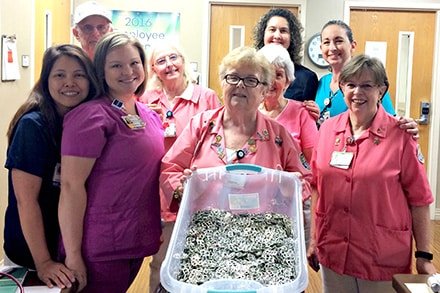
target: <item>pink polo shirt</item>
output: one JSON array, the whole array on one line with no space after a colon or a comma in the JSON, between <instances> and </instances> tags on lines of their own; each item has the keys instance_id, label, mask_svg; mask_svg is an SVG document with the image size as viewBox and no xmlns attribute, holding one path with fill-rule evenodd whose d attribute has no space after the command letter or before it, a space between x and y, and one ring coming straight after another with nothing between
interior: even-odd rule
<instances>
[{"instance_id":1,"label":"pink polo shirt","mask_svg":"<svg viewBox=\"0 0 440 293\"><path fill-rule=\"evenodd\" d=\"M162 189L169 205L172 201L172 194L179 184L184 169L194 166L202 168L227 165L226 157L225 142L222 123L225 107L214 110L206 111L193 117L171 148L166 154L162 161L160 181ZM308 183L311 179L309 167L300 151L298 146L285 128L274 120L257 111L257 124L256 131L242 148L245 154L243 158L234 162L254 164L273 169L280 165L284 171L301 173ZM303 193L303 197L310 197L310 187L307 183Z\"/></svg>"},{"instance_id":2,"label":"pink polo shirt","mask_svg":"<svg viewBox=\"0 0 440 293\"><path fill-rule=\"evenodd\" d=\"M372 281L390 281L395 273L411 273L412 221L410 206L426 206L433 202L433 198L422 161L422 157L418 150L418 145L411 135L398 128L396 119L385 112L382 106L380 106L370 128L351 144L347 144L346 152L353 152L353 158L348 170L330 166L332 154L336 151L341 152L346 144L347 138L351 136L348 111L329 119L321 126L318 141L312 157L311 164L313 175L313 182L317 187L319 195L316 211L316 233L318 257L321 263L337 273Z\"/></svg>"},{"instance_id":3,"label":"pink polo shirt","mask_svg":"<svg viewBox=\"0 0 440 293\"><path fill-rule=\"evenodd\" d=\"M172 106L168 101L164 91L150 90L146 91L138 100L147 104L156 104L160 106L164 115L169 111L171 111L173 116L169 121L176 124L176 136L172 137L165 137L164 141L165 147L165 153L169 150L188 122L191 117L202 111L219 108L221 105L216 93L211 89L197 85L198 84L189 83L182 95L177 97L177 102ZM169 211L169 208L163 196L163 192L161 190L161 217L167 222L173 222L176 218L176 213Z\"/></svg>"},{"instance_id":4,"label":"pink polo shirt","mask_svg":"<svg viewBox=\"0 0 440 293\"><path fill-rule=\"evenodd\" d=\"M301 149L310 148L314 148L318 135L318 131L316 123L310 115L306 108L300 102L292 100L288 100L288 104L278 116L275 120L287 128L290 133Z\"/></svg>"},{"instance_id":5,"label":"pink polo shirt","mask_svg":"<svg viewBox=\"0 0 440 293\"><path fill-rule=\"evenodd\" d=\"M181 96L177 96L177 102L172 106L168 101L164 91L150 90L146 91L139 99L140 102L148 104L156 104L160 106L164 115L170 110L172 113L172 122L176 124L176 137L165 137L165 151L168 151L188 122L190 118L196 114L206 110L215 109L221 106L220 102L216 93L211 89L197 85L198 84L189 83L187 88Z\"/></svg>"}]
</instances>

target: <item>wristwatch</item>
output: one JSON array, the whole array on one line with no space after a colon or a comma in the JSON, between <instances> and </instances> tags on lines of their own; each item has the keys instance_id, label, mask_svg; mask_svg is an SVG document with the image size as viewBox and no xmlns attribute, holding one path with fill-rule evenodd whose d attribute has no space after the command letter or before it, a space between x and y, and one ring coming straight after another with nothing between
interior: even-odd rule
<instances>
[{"instance_id":1,"label":"wristwatch","mask_svg":"<svg viewBox=\"0 0 440 293\"><path fill-rule=\"evenodd\" d=\"M422 258L430 261L433 260L433 254L428 252L422 251L416 251L415 254L415 258Z\"/></svg>"}]
</instances>

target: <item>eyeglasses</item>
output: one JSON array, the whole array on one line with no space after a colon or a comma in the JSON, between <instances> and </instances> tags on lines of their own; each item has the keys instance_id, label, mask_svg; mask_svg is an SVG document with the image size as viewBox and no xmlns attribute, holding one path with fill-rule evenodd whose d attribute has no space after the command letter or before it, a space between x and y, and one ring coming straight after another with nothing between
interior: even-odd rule
<instances>
[{"instance_id":1,"label":"eyeglasses","mask_svg":"<svg viewBox=\"0 0 440 293\"><path fill-rule=\"evenodd\" d=\"M243 81L243 84L247 87L255 88L256 87L261 83L261 84L266 85L266 83L264 82L260 82L257 78L253 77L246 77L242 78L236 75L232 74L226 74L224 78L225 82L231 85L237 85L241 82L239 81Z\"/></svg>"},{"instance_id":2,"label":"eyeglasses","mask_svg":"<svg viewBox=\"0 0 440 293\"><path fill-rule=\"evenodd\" d=\"M107 33L109 29L109 24L101 25L94 26L92 25L87 24L83 26L78 26L80 30L86 34L90 34L94 32L96 28L96 30L100 33L103 34Z\"/></svg>"},{"instance_id":3,"label":"eyeglasses","mask_svg":"<svg viewBox=\"0 0 440 293\"><path fill-rule=\"evenodd\" d=\"M357 87L359 89L357 90L364 92L368 92L374 89L374 88L378 86L373 84L368 83L360 84L357 85L353 83L346 83L341 85L347 90L345 91L354 92Z\"/></svg>"},{"instance_id":4,"label":"eyeglasses","mask_svg":"<svg viewBox=\"0 0 440 293\"><path fill-rule=\"evenodd\" d=\"M167 62L167 60L173 64L177 64L176 63L181 61L181 56L177 54L170 54L170 55L162 57L157 59L154 63L157 66L162 66L166 64Z\"/></svg>"}]
</instances>

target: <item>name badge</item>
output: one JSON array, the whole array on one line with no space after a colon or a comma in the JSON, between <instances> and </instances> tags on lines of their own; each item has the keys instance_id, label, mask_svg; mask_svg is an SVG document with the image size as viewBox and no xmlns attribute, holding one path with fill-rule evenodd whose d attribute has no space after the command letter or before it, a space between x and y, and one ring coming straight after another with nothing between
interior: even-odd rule
<instances>
[{"instance_id":1,"label":"name badge","mask_svg":"<svg viewBox=\"0 0 440 293\"><path fill-rule=\"evenodd\" d=\"M145 127L146 123L137 115L136 115L129 114L125 116L121 116L121 118L127 126L131 129L135 130L142 129Z\"/></svg>"},{"instance_id":2,"label":"name badge","mask_svg":"<svg viewBox=\"0 0 440 293\"><path fill-rule=\"evenodd\" d=\"M167 137L176 137L177 130L176 129L176 124L174 123L167 122L163 124L165 128L164 131L164 136Z\"/></svg>"},{"instance_id":3,"label":"name badge","mask_svg":"<svg viewBox=\"0 0 440 293\"><path fill-rule=\"evenodd\" d=\"M332 157L330 162L330 166L343 169L348 169L350 165L354 155L352 152L341 152L335 151L332 153Z\"/></svg>"}]
</instances>

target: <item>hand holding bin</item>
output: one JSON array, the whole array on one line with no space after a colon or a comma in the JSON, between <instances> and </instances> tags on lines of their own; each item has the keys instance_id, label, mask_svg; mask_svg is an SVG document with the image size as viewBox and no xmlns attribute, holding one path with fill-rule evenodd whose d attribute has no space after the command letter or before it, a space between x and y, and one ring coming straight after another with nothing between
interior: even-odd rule
<instances>
[{"instance_id":1,"label":"hand holding bin","mask_svg":"<svg viewBox=\"0 0 440 293\"><path fill-rule=\"evenodd\" d=\"M308 276L304 238L301 181L292 173L245 164L235 164L226 166L200 169L196 170L187 181L175 226L165 260L161 268L161 284L170 292L196 293L201 292L257 293L274 292L302 292L308 285ZM211 221L198 221L206 225L206 229L194 232L192 220L201 214L215 220ZM197 283L183 282L181 269L186 262L199 267L187 271ZM205 239L215 237L214 233L221 238L210 245ZM265 243L281 245L276 248L264 247ZM285 280L277 278L291 274L292 278ZM291 260L286 268L283 258ZM242 222L249 223L247 227L240 226ZM233 272L228 278L224 272ZM188 244L186 239L193 236ZM200 248L187 246L200 245ZM277 253L284 253L281 258ZM234 242L239 249L235 250ZM214 249L206 253L212 246ZM225 227L233 230L224 230ZM255 279L251 276L260 276Z\"/></svg>"}]
</instances>

